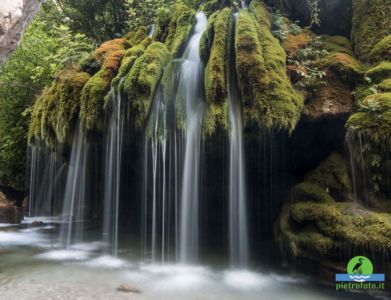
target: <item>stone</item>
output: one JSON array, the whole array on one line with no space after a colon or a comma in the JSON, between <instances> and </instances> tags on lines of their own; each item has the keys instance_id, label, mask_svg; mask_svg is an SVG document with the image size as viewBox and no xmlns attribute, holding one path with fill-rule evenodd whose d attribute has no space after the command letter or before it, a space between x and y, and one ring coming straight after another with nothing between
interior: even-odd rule
<instances>
[{"instance_id":1,"label":"stone","mask_svg":"<svg viewBox=\"0 0 391 300\"><path fill-rule=\"evenodd\" d=\"M0 223L6 223L19 224L24 216L17 206L9 199L7 197L3 192L0 192Z\"/></svg>"},{"instance_id":2,"label":"stone","mask_svg":"<svg viewBox=\"0 0 391 300\"><path fill-rule=\"evenodd\" d=\"M138 288L138 287L126 284L122 284L117 288L117 292L118 291L126 293L132 293L139 294L143 292Z\"/></svg>"}]
</instances>

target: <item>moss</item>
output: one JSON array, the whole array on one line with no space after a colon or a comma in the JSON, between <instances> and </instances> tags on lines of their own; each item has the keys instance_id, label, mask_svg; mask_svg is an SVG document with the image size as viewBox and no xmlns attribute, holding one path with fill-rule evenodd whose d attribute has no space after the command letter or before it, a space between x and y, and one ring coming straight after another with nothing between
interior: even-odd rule
<instances>
[{"instance_id":1,"label":"moss","mask_svg":"<svg viewBox=\"0 0 391 300\"><path fill-rule=\"evenodd\" d=\"M327 204L311 202L300 202L292 205L290 212L291 218L296 222L300 224L308 222L314 222L319 231L325 236L334 239L347 242L356 246L370 247L377 250L389 249L391 246L391 215L378 213L367 210L354 203L337 203Z\"/></svg>"},{"instance_id":2,"label":"moss","mask_svg":"<svg viewBox=\"0 0 391 300\"><path fill-rule=\"evenodd\" d=\"M326 189L316 184L308 182L303 182L294 187L292 191L292 199L295 201L313 201L321 203L329 202L333 202L334 200L332 196L328 193Z\"/></svg>"},{"instance_id":3,"label":"moss","mask_svg":"<svg viewBox=\"0 0 391 300\"><path fill-rule=\"evenodd\" d=\"M344 53L351 56L354 56L352 46L350 42L346 37L340 36L323 36L321 40L322 42L322 48L328 51L328 52L335 53L339 52L340 53Z\"/></svg>"},{"instance_id":4,"label":"moss","mask_svg":"<svg viewBox=\"0 0 391 300\"><path fill-rule=\"evenodd\" d=\"M101 64L103 63L106 57L107 56L111 54L112 52L120 50L124 50L125 48L129 47L129 42L125 39L119 38L117 39L111 40L104 43L99 47L95 50L94 55L95 59Z\"/></svg>"},{"instance_id":5,"label":"moss","mask_svg":"<svg viewBox=\"0 0 391 300\"><path fill-rule=\"evenodd\" d=\"M371 51L369 55L369 60L373 62L378 62L383 60L387 60L390 61L391 59L391 35L388 35L376 44Z\"/></svg>"},{"instance_id":6,"label":"moss","mask_svg":"<svg viewBox=\"0 0 391 300\"><path fill-rule=\"evenodd\" d=\"M138 57L139 57L144 53L145 49L149 46L151 42L151 38L147 38L143 40L143 41L136 45L126 50L125 50L123 59L122 60L121 65L115 78L113 79L112 84L113 87L117 88L122 78L124 78L130 71ZM122 89L122 87L118 87L121 89Z\"/></svg>"},{"instance_id":7,"label":"moss","mask_svg":"<svg viewBox=\"0 0 391 300\"><path fill-rule=\"evenodd\" d=\"M142 26L138 28L137 31L130 32L126 35L125 39L127 40L128 44L126 48L128 48L136 45L140 43L144 40L145 40L148 35L148 29L146 26Z\"/></svg>"},{"instance_id":8,"label":"moss","mask_svg":"<svg viewBox=\"0 0 391 300\"><path fill-rule=\"evenodd\" d=\"M390 79L386 79L381 82L378 87L381 91L386 92L391 92L391 77Z\"/></svg>"},{"instance_id":9,"label":"moss","mask_svg":"<svg viewBox=\"0 0 391 300\"><path fill-rule=\"evenodd\" d=\"M391 62L383 61L367 70L365 74L365 76L370 78L375 82L379 82L383 80L384 79L391 78Z\"/></svg>"},{"instance_id":10,"label":"moss","mask_svg":"<svg viewBox=\"0 0 391 300\"><path fill-rule=\"evenodd\" d=\"M330 69L338 74L342 79L351 83L362 82L365 68L358 60L351 56L345 53L331 53L326 57L317 62L316 65L318 67L325 70Z\"/></svg>"},{"instance_id":11,"label":"moss","mask_svg":"<svg viewBox=\"0 0 391 300\"><path fill-rule=\"evenodd\" d=\"M84 87L81 96L81 105L80 116L81 122L84 128L89 131L100 131L103 129L104 119L104 99L110 89L110 85L112 80L116 75L121 63L122 58L124 54L124 50L118 50L110 53L104 60L101 70L92 77L91 78Z\"/></svg>"},{"instance_id":12,"label":"moss","mask_svg":"<svg viewBox=\"0 0 391 300\"><path fill-rule=\"evenodd\" d=\"M229 37L232 12L230 8L224 8L216 17L214 24L214 36L209 59L206 67L204 80L206 97L208 108L206 122L206 133L210 135L214 133L219 128L226 130L228 127L227 114L226 110L228 101L227 78L228 71L227 68L227 64L230 60L229 53Z\"/></svg>"},{"instance_id":13,"label":"moss","mask_svg":"<svg viewBox=\"0 0 391 300\"><path fill-rule=\"evenodd\" d=\"M143 55L136 60L133 67L124 80L124 91L127 95L130 103L131 115L133 119L134 126L137 130L141 130L144 126L151 100L155 90L156 86L159 81L163 71L171 56L165 45L159 42L153 42L146 50Z\"/></svg>"},{"instance_id":14,"label":"moss","mask_svg":"<svg viewBox=\"0 0 391 300\"><path fill-rule=\"evenodd\" d=\"M84 72L79 72L75 69L66 69L60 72L49 88L48 87L37 100L34 106L31 118L29 132L29 141L32 142L37 139L45 142L48 147L53 148L57 143L70 144L73 127L79 114L81 90L90 77L90 75Z\"/></svg>"},{"instance_id":15,"label":"moss","mask_svg":"<svg viewBox=\"0 0 391 300\"><path fill-rule=\"evenodd\" d=\"M292 87L289 79L286 74L286 55L278 40L273 37L270 31L268 15L266 8L257 0L251 2L250 8L256 12L257 20L251 13L246 10L242 10L239 14L236 29L236 39L235 43L236 53L236 59L239 87L242 95L244 110L244 123L246 127L250 127L270 129L283 129L292 132L298 122L303 106L303 99ZM262 16L267 19L256 21Z\"/></svg>"},{"instance_id":16,"label":"moss","mask_svg":"<svg viewBox=\"0 0 391 300\"><path fill-rule=\"evenodd\" d=\"M385 144L389 139L391 131L391 93L381 93L369 96L364 100L360 106L360 111L350 117L347 123L347 128L354 133L359 134L369 139L374 144Z\"/></svg>"},{"instance_id":17,"label":"moss","mask_svg":"<svg viewBox=\"0 0 391 300\"><path fill-rule=\"evenodd\" d=\"M215 27L214 29L216 19L219 13L220 12L214 12L208 19L208 23L206 28L200 39L200 55L202 62L206 65L208 62L210 55L211 49L213 44L215 32Z\"/></svg>"},{"instance_id":18,"label":"moss","mask_svg":"<svg viewBox=\"0 0 391 300\"><path fill-rule=\"evenodd\" d=\"M200 11L204 12L206 16L210 17L213 13L226 7L231 5L232 3L232 1L225 1L215 0L211 0L205 2L200 5Z\"/></svg>"},{"instance_id":19,"label":"moss","mask_svg":"<svg viewBox=\"0 0 391 300\"><path fill-rule=\"evenodd\" d=\"M360 59L367 59L370 52L374 46L391 32L391 18L389 17L391 14L391 6L389 0L353 0L352 3L353 12L352 41L356 52Z\"/></svg>"},{"instance_id":20,"label":"moss","mask_svg":"<svg viewBox=\"0 0 391 300\"><path fill-rule=\"evenodd\" d=\"M174 56L174 57L178 56L180 52L184 47L193 26L195 18L195 11L181 2L177 2L172 9L172 17L167 29L167 36L164 40L165 45Z\"/></svg>"},{"instance_id":21,"label":"moss","mask_svg":"<svg viewBox=\"0 0 391 300\"><path fill-rule=\"evenodd\" d=\"M301 49L305 48L308 46L312 39L311 35L307 32L301 32L300 34L296 35L291 34L287 35L287 36L282 45L286 52L288 56L295 57L297 56L300 50Z\"/></svg>"}]
</instances>

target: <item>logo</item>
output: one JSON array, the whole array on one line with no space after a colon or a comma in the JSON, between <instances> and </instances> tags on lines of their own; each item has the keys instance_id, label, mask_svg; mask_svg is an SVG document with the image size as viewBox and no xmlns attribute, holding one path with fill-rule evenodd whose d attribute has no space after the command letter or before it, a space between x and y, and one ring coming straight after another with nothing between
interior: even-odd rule
<instances>
[{"instance_id":1,"label":"logo","mask_svg":"<svg viewBox=\"0 0 391 300\"><path fill-rule=\"evenodd\" d=\"M336 290L353 289L372 289L379 290L384 288L385 274L373 274L373 265L370 259L364 256L358 256L351 258L347 265L347 274L336 274Z\"/></svg>"}]
</instances>

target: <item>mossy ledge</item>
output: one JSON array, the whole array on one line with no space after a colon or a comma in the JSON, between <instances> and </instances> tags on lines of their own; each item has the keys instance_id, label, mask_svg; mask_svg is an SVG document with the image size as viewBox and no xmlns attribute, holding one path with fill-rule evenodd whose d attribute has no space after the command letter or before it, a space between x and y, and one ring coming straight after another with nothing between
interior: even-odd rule
<instances>
[{"instance_id":1,"label":"mossy ledge","mask_svg":"<svg viewBox=\"0 0 391 300\"><path fill-rule=\"evenodd\" d=\"M44 142L48 148L54 148L58 143L70 145L72 138L71 138L73 129L79 114L80 106L80 97L83 87L90 78L90 74L83 72L79 72L75 66L74 68L62 70L56 77L50 87L48 87L36 101L32 112L29 130L29 142L34 144L35 140Z\"/></svg>"},{"instance_id":2,"label":"mossy ledge","mask_svg":"<svg viewBox=\"0 0 391 300\"><path fill-rule=\"evenodd\" d=\"M242 96L244 112L244 123L245 127L264 129L286 130L291 133L294 129L300 117L303 106L303 99L293 88L289 79L286 73L286 55L278 40L272 36L270 29L270 22L267 9L260 1L255 0L251 2L250 9L252 13L246 10L240 12L237 20L235 45L236 51L236 61L239 86Z\"/></svg>"},{"instance_id":3,"label":"mossy ledge","mask_svg":"<svg viewBox=\"0 0 391 300\"><path fill-rule=\"evenodd\" d=\"M142 130L144 127L150 105L156 86L160 79L163 72L164 68L172 57L172 55L164 44L159 42L154 42L145 50L144 54L135 61L133 67L127 75L124 80L123 92L127 95L129 102L131 121L133 127L137 130Z\"/></svg>"},{"instance_id":4,"label":"mossy ledge","mask_svg":"<svg viewBox=\"0 0 391 300\"><path fill-rule=\"evenodd\" d=\"M227 105L228 101L227 80L227 64L230 60L229 54L230 40L229 36L231 31L232 14L232 10L227 7L216 15L215 20L212 16L213 28L209 30L213 31L213 36L211 37L208 31L204 33L203 40L208 40L208 43L212 44L208 61L205 70L204 83L207 103L208 107L205 119L205 132L207 135L211 135L215 133L217 129L227 130L228 126Z\"/></svg>"}]
</instances>

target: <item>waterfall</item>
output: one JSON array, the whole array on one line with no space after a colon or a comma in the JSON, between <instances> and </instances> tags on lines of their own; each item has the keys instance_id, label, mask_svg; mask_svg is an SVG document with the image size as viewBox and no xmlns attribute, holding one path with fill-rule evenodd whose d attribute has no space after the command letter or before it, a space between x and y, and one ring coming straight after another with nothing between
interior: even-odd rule
<instances>
[{"instance_id":1,"label":"waterfall","mask_svg":"<svg viewBox=\"0 0 391 300\"><path fill-rule=\"evenodd\" d=\"M124 125L124 112L121 94L115 92L113 87L110 93L110 101L111 107L108 131L106 140L105 155L104 180L104 200L103 223L103 238L108 250L110 250L112 255L117 256L118 250L118 227L120 194L121 174L121 163Z\"/></svg>"},{"instance_id":2,"label":"waterfall","mask_svg":"<svg viewBox=\"0 0 391 300\"><path fill-rule=\"evenodd\" d=\"M202 34L206 28L207 23L207 19L203 12L199 12L196 16L196 24L193 35L190 40L184 55L184 61L182 65L181 80L185 95L185 131L186 139L182 188L181 205L180 230L180 262L190 262L196 260L198 255L198 214L200 162L201 134L203 116L205 105L202 99L200 86L201 87L203 68L200 58L199 49L200 39Z\"/></svg>"},{"instance_id":3,"label":"waterfall","mask_svg":"<svg viewBox=\"0 0 391 300\"><path fill-rule=\"evenodd\" d=\"M248 6L245 0L241 0L241 8L243 9L247 9L248 7Z\"/></svg>"},{"instance_id":4,"label":"waterfall","mask_svg":"<svg viewBox=\"0 0 391 300\"><path fill-rule=\"evenodd\" d=\"M151 24L149 29L148 36L150 38L152 38L156 30L156 24Z\"/></svg>"},{"instance_id":5,"label":"waterfall","mask_svg":"<svg viewBox=\"0 0 391 300\"><path fill-rule=\"evenodd\" d=\"M240 98L238 94L238 88L236 72L235 55L230 55L231 60L228 66L229 74L228 87L229 117L230 131L229 135L230 141L230 150L229 199L229 219L230 241L230 259L233 266L245 267L248 262L248 247L247 212L245 158L243 140L243 131L242 112ZM235 49L234 42L236 14L234 14L234 19L231 36L231 52L234 54Z\"/></svg>"},{"instance_id":6,"label":"waterfall","mask_svg":"<svg viewBox=\"0 0 391 300\"><path fill-rule=\"evenodd\" d=\"M30 157L30 171L29 194L29 216L52 216L56 214L56 204L60 197L61 191L61 180L64 173L65 167L61 158L54 150L51 151L43 149L37 145L33 145L29 147Z\"/></svg>"},{"instance_id":7,"label":"waterfall","mask_svg":"<svg viewBox=\"0 0 391 300\"><path fill-rule=\"evenodd\" d=\"M145 132L144 159L144 186L143 215L144 255L154 261L164 262L171 258L174 249L177 261L186 262L195 260L198 252L198 200L201 136L201 131L204 108L204 102L202 98L202 83L203 69L199 54L199 42L207 23L206 15L199 12L196 16L196 24L192 35L181 59L176 59L172 62L173 66L172 71L169 75L170 88L160 83L156 89Z\"/></svg>"},{"instance_id":8,"label":"waterfall","mask_svg":"<svg viewBox=\"0 0 391 300\"><path fill-rule=\"evenodd\" d=\"M81 127L78 122L73 141L65 189L62 217L62 223L60 237L62 244L68 248L74 242L79 242L83 240L84 223L86 203L86 186L87 164L88 145L87 144L85 135Z\"/></svg>"}]
</instances>

